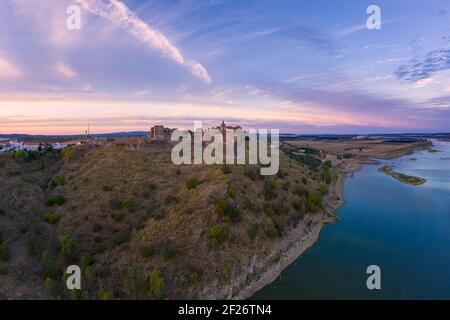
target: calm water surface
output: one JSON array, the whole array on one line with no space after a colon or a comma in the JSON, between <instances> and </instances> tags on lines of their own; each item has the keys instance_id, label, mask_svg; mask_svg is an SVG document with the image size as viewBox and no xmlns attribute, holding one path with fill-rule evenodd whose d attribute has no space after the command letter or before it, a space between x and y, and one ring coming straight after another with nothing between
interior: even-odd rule
<instances>
[{"instance_id":1,"label":"calm water surface","mask_svg":"<svg viewBox=\"0 0 450 320\"><path fill-rule=\"evenodd\" d=\"M254 295L251 299L450 299L450 159L450 142L433 141L434 147L442 152L431 153L425 150L393 160L383 161L381 165L368 165L346 182L344 191L345 205L338 210L341 222L325 226L318 242L295 262L286 269L277 280ZM421 186L406 185L377 171L384 164L393 165L395 170L407 174L426 178L428 182ZM381 290L369 291L366 286L366 267L374 264L381 267Z\"/></svg>"}]
</instances>

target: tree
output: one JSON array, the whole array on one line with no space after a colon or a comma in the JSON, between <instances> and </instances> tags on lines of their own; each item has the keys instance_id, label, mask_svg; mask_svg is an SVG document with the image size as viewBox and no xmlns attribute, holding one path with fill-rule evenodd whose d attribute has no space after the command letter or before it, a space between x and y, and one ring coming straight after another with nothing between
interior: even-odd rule
<instances>
[{"instance_id":1,"label":"tree","mask_svg":"<svg viewBox=\"0 0 450 320\"><path fill-rule=\"evenodd\" d=\"M75 261L76 255L76 247L74 242L71 238L71 237L67 235L64 235L60 237L60 249L62 254L67 263L73 262L74 259Z\"/></svg>"},{"instance_id":2,"label":"tree","mask_svg":"<svg viewBox=\"0 0 450 320\"><path fill-rule=\"evenodd\" d=\"M165 280L163 276L159 267L155 267L152 272L151 271L148 275L148 280L149 288L150 292L155 299L163 299L165 295Z\"/></svg>"}]
</instances>

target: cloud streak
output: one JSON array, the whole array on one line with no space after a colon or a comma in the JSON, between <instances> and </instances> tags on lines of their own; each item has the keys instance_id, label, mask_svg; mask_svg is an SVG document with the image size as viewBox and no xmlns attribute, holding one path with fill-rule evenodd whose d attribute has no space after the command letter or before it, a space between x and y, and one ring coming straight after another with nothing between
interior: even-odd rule
<instances>
[{"instance_id":1,"label":"cloud streak","mask_svg":"<svg viewBox=\"0 0 450 320\"><path fill-rule=\"evenodd\" d=\"M398 78L410 82L415 82L426 79L430 78L434 74L440 71L449 70L450 68L450 48L445 48L441 49L430 51L422 61L415 59L411 60L407 63L400 66L395 73Z\"/></svg>"},{"instance_id":2,"label":"cloud streak","mask_svg":"<svg viewBox=\"0 0 450 320\"><path fill-rule=\"evenodd\" d=\"M120 1L116 0L107 0L106 2L98 0L75 0L75 2L82 6L86 10L93 14L111 21L118 27L126 31L137 39L162 53L164 56L169 58L181 65L185 66L193 75L207 83L211 83L212 79L204 66L197 62L185 58L177 47L172 44L164 34L150 26L142 20L124 4Z\"/></svg>"}]
</instances>

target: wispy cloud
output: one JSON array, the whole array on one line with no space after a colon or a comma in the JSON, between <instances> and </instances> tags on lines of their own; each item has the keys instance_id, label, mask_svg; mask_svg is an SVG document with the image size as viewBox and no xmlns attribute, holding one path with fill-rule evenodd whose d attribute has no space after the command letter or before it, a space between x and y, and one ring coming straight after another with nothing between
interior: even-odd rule
<instances>
[{"instance_id":1,"label":"wispy cloud","mask_svg":"<svg viewBox=\"0 0 450 320\"><path fill-rule=\"evenodd\" d=\"M77 74L71 67L66 64L62 62L58 62L55 68L55 69L58 73L68 78L73 78L77 76Z\"/></svg>"},{"instance_id":2,"label":"wispy cloud","mask_svg":"<svg viewBox=\"0 0 450 320\"><path fill-rule=\"evenodd\" d=\"M450 69L450 48L447 48L430 51L422 61L415 59L412 60L407 63L400 66L395 73L398 78L407 81L411 82L415 82L429 78L434 74L438 72Z\"/></svg>"},{"instance_id":3,"label":"wispy cloud","mask_svg":"<svg viewBox=\"0 0 450 320\"><path fill-rule=\"evenodd\" d=\"M335 34L339 36L343 36L356 32L364 30L368 30L367 28L367 24L365 23L360 24L354 25L338 31ZM392 19L382 20L382 25L394 22L399 20L402 18L394 18Z\"/></svg>"},{"instance_id":4,"label":"wispy cloud","mask_svg":"<svg viewBox=\"0 0 450 320\"><path fill-rule=\"evenodd\" d=\"M0 57L0 78L15 78L20 77L22 76L22 72L15 66L10 62L4 58Z\"/></svg>"},{"instance_id":5,"label":"wispy cloud","mask_svg":"<svg viewBox=\"0 0 450 320\"><path fill-rule=\"evenodd\" d=\"M197 62L185 58L177 47L171 43L167 37L162 33L149 25L141 19L124 4L120 1L116 0L109 0L105 2L98 0L74 0L85 9L93 14L109 20L121 29L125 30L142 42L161 52L165 56L182 65L188 68L193 75L201 79L207 83L211 83L212 79L204 66Z\"/></svg>"}]
</instances>

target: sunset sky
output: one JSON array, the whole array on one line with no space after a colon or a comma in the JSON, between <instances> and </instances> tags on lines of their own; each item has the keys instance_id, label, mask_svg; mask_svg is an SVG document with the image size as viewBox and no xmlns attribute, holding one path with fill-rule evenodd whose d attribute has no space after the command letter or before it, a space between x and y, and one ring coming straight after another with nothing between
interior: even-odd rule
<instances>
[{"instance_id":1,"label":"sunset sky","mask_svg":"<svg viewBox=\"0 0 450 320\"><path fill-rule=\"evenodd\" d=\"M82 134L89 123L94 133L147 130L154 124L163 123L172 127L191 128L194 120L203 120L206 127L222 120L249 128L277 128L286 133L355 133L450 132L450 0L407 1L245 0L2 0L0 8L0 133L59 134ZM371 3L381 7L382 30L368 30L366 26L367 8ZM74 4L81 6L81 30L67 30L67 6Z\"/></svg>"}]
</instances>

